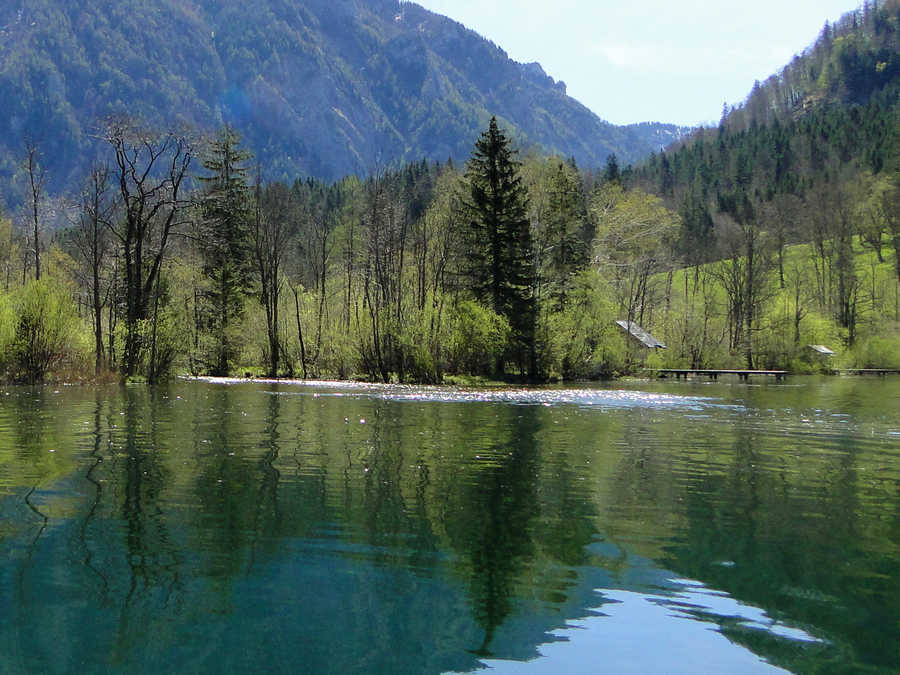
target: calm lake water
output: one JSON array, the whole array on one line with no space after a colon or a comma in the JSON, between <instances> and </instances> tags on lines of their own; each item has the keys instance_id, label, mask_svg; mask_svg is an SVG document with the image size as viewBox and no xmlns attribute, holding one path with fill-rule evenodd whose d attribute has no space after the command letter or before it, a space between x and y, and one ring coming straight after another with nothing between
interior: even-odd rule
<instances>
[{"instance_id":1,"label":"calm lake water","mask_svg":"<svg viewBox=\"0 0 900 675\"><path fill-rule=\"evenodd\" d=\"M791 379L784 383L638 382L607 387L474 391L454 389L272 383L178 382L158 388L0 388L0 673L210 672L409 673L473 672L487 667L501 673L899 672L900 664L900 378Z\"/></svg>"}]
</instances>

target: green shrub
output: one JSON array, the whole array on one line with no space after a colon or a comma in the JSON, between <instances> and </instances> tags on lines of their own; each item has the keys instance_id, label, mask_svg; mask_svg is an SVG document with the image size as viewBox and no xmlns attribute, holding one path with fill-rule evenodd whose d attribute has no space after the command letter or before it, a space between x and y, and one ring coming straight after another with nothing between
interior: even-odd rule
<instances>
[{"instance_id":1,"label":"green shrub","mask_svg":"<svg viewBox=\"0 0 900 675\"><path fill-rule=\"evenodd\" d=\"M174 366L184 358L185 351L184 347L188 342L189 336L187 332L178 320L178 316L172 311L160 311L155 328L155 346L154 342L154 327L152 318L141 322L142 340L144 347L142 355L144 361L147 365L147 373L152 382L164 379L170 375Z\"/></svg>"},{"instance_id":2,"label":"green shrub","mask_svg":"<svg viewBox=\"0 0 900 675\"><path fill-rule=\"evenodd\" d=\"M76 336L78 323L73 304L67 291L53 279L46 279L30 282L22 291L18 305L18 317L11 352L15 379L30 383L41 383L51 369L57 366L72 352L70 346L78 343Z\"/></svg>"},{"instance_id":3,"label":"green shrub","mask_svg":"<svg viewBox=\"0 0 900 675\"><path fill-rule=\"evenodd\" d=\"M466 301L458 305L452 316L448 355L449 368L452 372L487 375L494 371L497 361L502 357L511 332L510 325L506 318L501 316L473 301Z\"/></svg>"},{"instance_id":4,"label":"green shrub","mask_svg":"<svg viewBox=\"0 0 900 675\"><path fill-rule=\"evenodd\" d=\"M625 360L625 345L620 330L615 324L616 312L614 296L607 281L594 270L585 270L573 278L573 285L562 311L543 314L539 324L538 333L539 362L543 369L543 375L549 379L581 380L606 376L622 370Z\"/></svg>"},{"instance_id":5,"label":"green shrub","mask_svg":"<svg viewBox=\"0 0 900 675\"><path fill-rule=\"evenodd\" d=\"M0 370L4 371L11 365L12 347L15 338L17 323L16 313L12 302L10 296L4 293L0 292Z\"/></svg>"},{"instance_id":6,"label":"green shrub","mask_svg":"<svg viewBox=\"0 0 900 675\"><path fill-rule=\"evenodd\" d=\"M859 343L852 352L853 365L858 368L900 368L900 335L893 334L891 335L879 335L873 336Z\"/></svg>"}]
</instances>

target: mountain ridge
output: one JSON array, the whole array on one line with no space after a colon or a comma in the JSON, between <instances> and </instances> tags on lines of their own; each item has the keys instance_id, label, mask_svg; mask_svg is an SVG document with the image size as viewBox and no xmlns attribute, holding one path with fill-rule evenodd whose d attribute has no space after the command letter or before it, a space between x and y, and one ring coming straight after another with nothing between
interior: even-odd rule
<instances>
[{"instance_id":1,"label":"mountain ridge","mask_svg":"<svg viewBox=\"0 0 900 675\"><path fill-rule=\"evenodd\" d=\"M251 11L235 0L85 1L75 6L59 0L33 0L0 7L0 100L8 101L9 113L0 123L0 180L10 181L18 171L26 135L38 140L55 190L76 184L92 154L91 126L105 115L127 113L162 126L178 120L207 131L227 122L240 131L271 179L293 179L299 176L333 179L407 161L464 159L490 117L496 115L519 145L575 158L583 166L600 166L611 153L627 164L680 138L688 130L672 125L646 123L617 128L566 94L565 83L551 78L538 63L517 64L499 47L459 23L413 4L386 0L262 0Z\"/></svg>"}]
</instances>

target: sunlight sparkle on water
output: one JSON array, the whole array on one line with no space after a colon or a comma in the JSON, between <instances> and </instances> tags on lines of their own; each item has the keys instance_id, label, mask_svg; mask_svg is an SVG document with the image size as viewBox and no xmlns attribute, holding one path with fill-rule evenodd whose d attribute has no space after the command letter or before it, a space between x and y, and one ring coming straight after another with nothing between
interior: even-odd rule
<instances>
[{"instance_id":1,"label":"sunlight sparkle on water","mask_svg":"<svg viewBox=\"0 0 900 675\"><path fill-rule=\"evenodd\" d=\"M276 380L267 379L245 380L238 378L197 378L197 380L220 384L234 385L244 383L277 384L285 388L265 393L278 396L310 395L315 398L352 395L392 401L455 403L495 403L550 406L562 404L615 409L630 408L682 409L698 411L717 404L716 398L624 389L608 389L591 387L558 389L554 388L529 387L471 388L451 386L429 386L337 381Z\"/></svg>"},{"instance_id":2,"label":"sunlight sparkle on water","mask_svg":"<svg viewBox=\"0 0 900 675\"><path fill-rule=\"evenodd\" d=\"M267 394L282 396L343 397L353 395L391 401L454 403L498 403L522 405L540 405L546 407L562 404L615 409L632 408L681 409L699 411L711 406L718 406L716 399L709 397L678 395L626 389L578 388L469 388L450 386L427 386L338 381L319 381L224 378L201 377L191 379L225 385L250 384L276 384L286 388L266 391Z\"/></svg>"}]
</instances>

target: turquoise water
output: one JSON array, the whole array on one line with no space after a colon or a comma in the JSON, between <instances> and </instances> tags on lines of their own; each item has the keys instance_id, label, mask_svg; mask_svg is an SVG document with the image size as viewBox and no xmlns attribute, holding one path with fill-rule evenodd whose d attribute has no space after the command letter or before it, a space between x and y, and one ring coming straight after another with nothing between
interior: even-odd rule
<instances>
[{"instance_id":1,"label":"turquoise water","mask_svg":"<svg viewBox=\"0 0 900 675\"><path fill-rule=\"evenodd\" d=\"M792 379L785 383L637 382L613 387L483 390L357 385L180 381L164 387L0 389L0 668L0 672L302 672L306 673L583 672L897 672L900 664L900 378Z\"/></svg>"}]
</instances>

